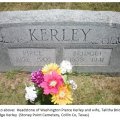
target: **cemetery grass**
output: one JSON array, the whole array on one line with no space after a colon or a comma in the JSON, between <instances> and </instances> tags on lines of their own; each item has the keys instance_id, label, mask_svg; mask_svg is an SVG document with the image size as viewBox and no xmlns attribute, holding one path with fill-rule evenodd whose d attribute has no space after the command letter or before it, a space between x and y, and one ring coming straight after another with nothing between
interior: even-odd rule
<instances>
[{"instance_id":1,"label":"cemetery grass","mask_svg":"<svg viewBox=\"0 0 120 120\"><path fill-rule=\"evenodd\" d=\"M74 91L73 98L74 98L73 105L113 105L120 104L120 75L118 74L89 74L83 73L79 74L75 73L71 75L70 74L69 78L75 80L78 86L77 90ZM24 72L18 71L20 70L15 70L13 71L9 71L5 73L0 73L0 104L3 105L25 105L26 103L24 96L25 94L25 84L29 84L30 77L30 73Z\"/></svg>"},{"instance_id":2,"label":"cemetery grass","mask_svg":"<svg viewBox=\"0 0 120 120\"><path fill-rule=\"evenodd\" d=\"M66 2L54 3L56 2L48 3L43 2L35 3L37 2L32 3L28 2L29 3L23 3L17 2L19 3L14 3L10 2L12 3L2 2L4 3L0 3L0 11L7 11L22 10L38 10L53 9L71 9L86 10L93 10L98 11L96 10L103 11L120 11L120 3L118 2L103 2L105 3L101 2L97 3L93 2L95 3L86 2L80 3L82 2Z\"/></svg>"}]
</instances>

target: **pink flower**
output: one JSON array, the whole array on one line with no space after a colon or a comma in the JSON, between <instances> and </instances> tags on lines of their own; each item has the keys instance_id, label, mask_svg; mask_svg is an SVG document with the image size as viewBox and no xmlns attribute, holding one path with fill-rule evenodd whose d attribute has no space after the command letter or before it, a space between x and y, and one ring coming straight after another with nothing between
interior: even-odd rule
<instances>
[{"instance_id":1,"label":"pink flower","mask_svg":"<svg viewBox=\"0 0 120 120\"><path fill-rule=\"evenodd\" d=\"M31 75L31 81L35 83L35 84L39 86L37 87L40 87L40 84L44 81L44 77L43 73L39 70L39 71L32 72Z\"/></svg>"},{"instance_id":2,"label":"pink flower","mask_svg":"<svg viewBox=\"0 0 120 120\"><path fill-rule=\"evenodd\" d=\"M44 75L44 80L40 85L44 90L44 94L48 95L49 94L54 94L58 93L58 90L61 85L63 85L63 79L61 75L59 75L55 72L51 72L51 73Z\"/></svg>"}]
</instances>

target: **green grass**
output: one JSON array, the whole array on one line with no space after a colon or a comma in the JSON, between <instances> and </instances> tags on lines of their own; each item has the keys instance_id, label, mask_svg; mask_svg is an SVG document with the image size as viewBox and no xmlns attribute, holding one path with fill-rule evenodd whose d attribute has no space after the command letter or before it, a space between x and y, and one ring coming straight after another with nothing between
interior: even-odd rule
<instances>
[{"instance_id":1,"label":"green grass","mask_svg":"<svg viewBox=\"0 0 120 120\"><path fill-rule=\"evenodd\" d=\"M73 74L69 76L69 79L71 79L75 80L78 86L77 90L74 91L73 98L74 98L73 105L102 105L113 105L120 104L120 75L116 75L106 74L105 75L101 74L87 74L83 73L81 74ZM30 73L23 72L9 71L11 72L4 73L0 73L0 104L11 105L25 105L26 103L24 95L25 95L25 84L29 84L30 77ZM12 74L14 76L11 78ZM7 74L7 78L6 76Z\"/></svg>"},{"instance_id":2,"label":"green grass","mask_svg":"<svg viewBox=\"0 0 120 120\"><path fill-rule=\"evenodd\" d=\"M38 10L53 9L72 9L87 10L103 11L120 11L120 3L118 2L119 3L113 2L114 3L110 2L106 2L102 3L102 2L97 3L83 2L84 3L80 2L61 2L57 3L53 2L49 3L41 2L36 2L32 3L30 2L26 3L22 3L18 2L19 3L15 3L9 2L11 3L6 3L2 2L4 3L0 3L0 11L7 11L22 10Z\"/></svg>"},{"instance_id":3,"label":"green grass","mask_svg":"<svg viewBox=\"0 0 120 120\"><path fill-rule=\"evenodd\" d=\"M78 88L74 93L74 100L73 104L82 105L80 104L91 105L97 104L98 105L102 104L106 105L106 104L110 105L109 104L113 105L116 104L120 104L120 77L113 76L113 77L102 75L96 74L98 75L92 74L90 76L86 75L73 76L70 77L73 79L77 82ZM117 90L117 94L116 92Z\"/></svg>"},{"instance_id":4,"label":"green grass","mask_svg":"<svg viewBox=\"0 0 120 120\"><path fill-rule=\"evenodd\" d=\"M14 70L8 71L5 73L6 78L9 79L15 79L15 76L22 70L16 70L18 69Z\"/></svg>"},{"instance_id":5,"label":"green grass","mask_svg":"<svg viewBox=\"0 0 120 120\"><path fill-rule=\"evenodd\" d=\"M27 84L29 77L30 76L26 73L16 71L18 70L12 70L14 71L9 71L5 73L0 73L0 104L11 105L19 105L26 104L26 102L24 98L25 90L24 92L25 84L26 82Z\"/></svg>"}]
</instances>

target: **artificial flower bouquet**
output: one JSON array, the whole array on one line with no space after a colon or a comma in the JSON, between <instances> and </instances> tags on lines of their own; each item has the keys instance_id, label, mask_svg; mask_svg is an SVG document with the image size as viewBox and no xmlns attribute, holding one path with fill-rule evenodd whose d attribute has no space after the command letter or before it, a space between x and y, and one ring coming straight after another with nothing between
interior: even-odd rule
<instances>
[{"instance_id":1,"label":"artificial flower bouquet","mask_svg":"<svg viewBox=\"0 0 120 120\"><path fill-rule=\"evenodd\" d=\"M50 104L48 105L56 104L61 105L72 104L73 98L72 99L73 91L77 88L77 84L72 80L69 80L68 77L68 73L69 75L72 71L72 66L70 62L65 60L60 64L60 66L55 63L51 63L44 66L41 70L35 71L31 73L31 81L32 85L28 87L27 85L25 89L26 91L25 97L28 103L35 104L39 104L43 105Z\"/></svg>"}]
</instances>

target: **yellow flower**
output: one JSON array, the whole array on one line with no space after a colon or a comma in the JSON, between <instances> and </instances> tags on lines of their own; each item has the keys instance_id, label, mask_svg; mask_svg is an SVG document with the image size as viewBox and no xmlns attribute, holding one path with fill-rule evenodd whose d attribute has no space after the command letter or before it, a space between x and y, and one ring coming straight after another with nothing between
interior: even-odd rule
<instances>
[{"instance_id":1,"label":"yellow flower","mask_svg":"<svg viewBox=\"0 0 120 120\"><path fill-rule=\"evenodd\" d=\"M53 71L54 71L59 74L61 74L61 70L59 66L58 65L54 63L50 63L50 64L44 66L42 69L43 74L47 74Z\"/></svg>"},{"instance_id":2,"label":"yellow flower","mask_svg":"<svg viewBox=\"0 0 120 120\"><path fill-rule=\"evenodd\" d=\"M59 89L58 93L57 94L53 94L52 97L52 102L54 102L54 104L64 105L69 104L71 104L73 100L72 95L70 89L70 87L66 85L65 86L61 86Z\"/></svg>"}]
</instances>

